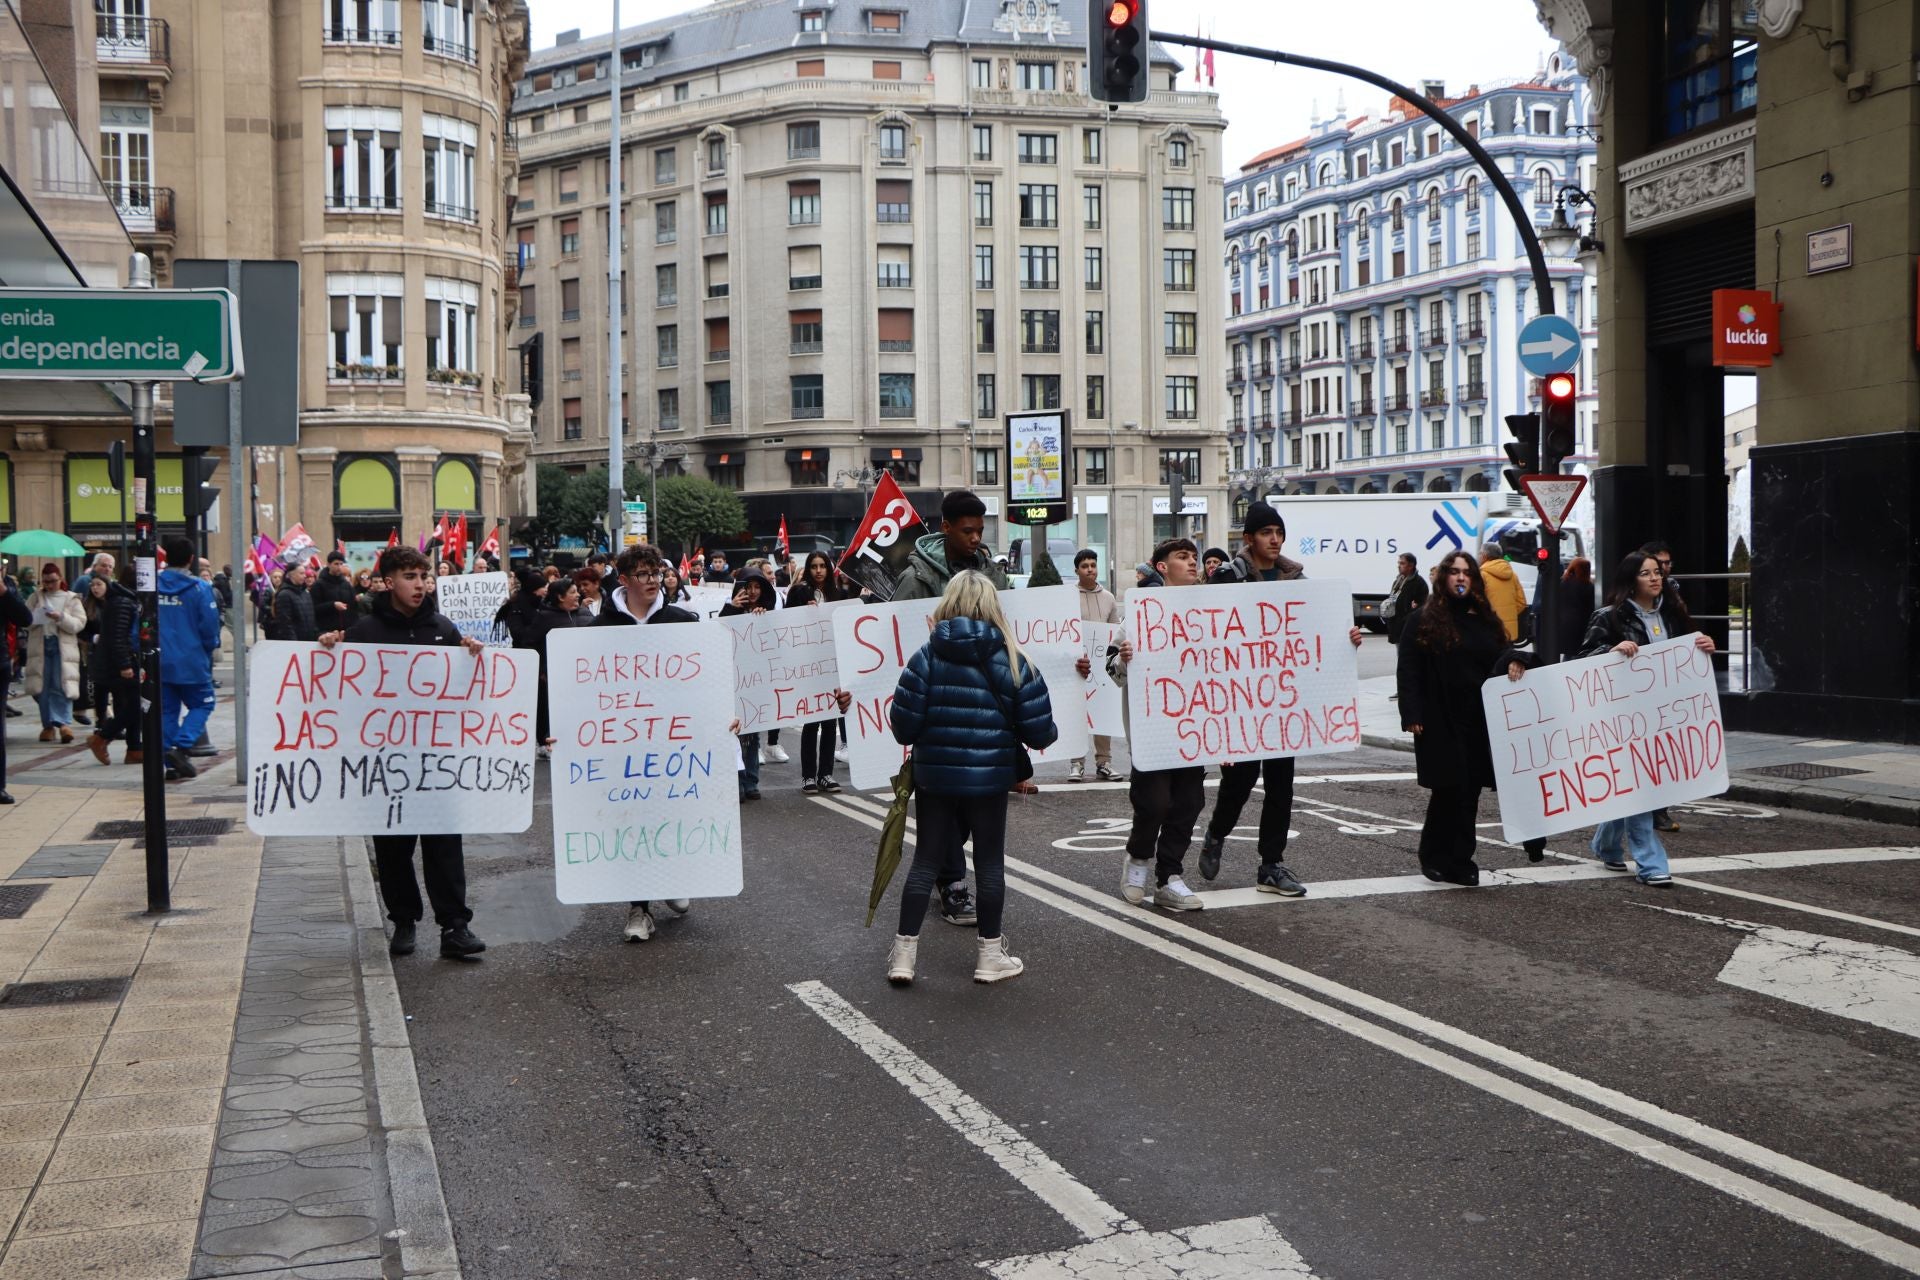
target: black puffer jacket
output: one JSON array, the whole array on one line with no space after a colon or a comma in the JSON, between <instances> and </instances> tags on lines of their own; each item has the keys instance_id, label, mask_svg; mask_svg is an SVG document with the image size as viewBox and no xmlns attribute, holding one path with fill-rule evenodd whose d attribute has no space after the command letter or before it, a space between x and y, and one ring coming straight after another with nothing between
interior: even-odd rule
<instances>
[{"instance_id":1,"label":"black puffer jacket","mask_svg":"<svg viewBox=\"0 0 1920 1280\"><path fill-rule=\"evenodd\" d=\"M267 627L267 636L271 639L301 641L315 641L319 634L312 597L306 587L285 584L272 596L272 616Z\"/></svg>"},{"instance_id":2,"label":"black puffer jacket","mask_svg":"<svg viewBox=\"0 0 1920 1280\"><path fill-rule=\"evenodd\" d=\"M1415 740L1417 780L1422 787L1490 787L1496 782L1481 691L1485 679L1504 668L1511 652L1498 616L1470 609L1456 597L1441 597L1425 607L1451 609L1459 641L1452 648L1434 649L1422 634L1419 617L1411 619L1398 647L1397 684L1402 727L1422 726Z\"/></svg>"},{"instance_id":3,"label":"black puffer jacket","mask_svg":"<svg viewBox=\"0 0 1920 1280\"><path fill-rule=\"evenodd\" d=\"M429 592L418 610L411 615L402 614L394 605L390 591L375 594L371 614L356 621L346 630L344 640L354 643L397 645L459 645L463 641L458 628L451 620L438 613L433 593Z\"/></svg>"},{"instance_id":4,"label":"black puffer jacket","mask_svg":"<svg viewBox=\"0 0 1920 1280\"><path fill-rule=\"evenodd\" d=\"M117 582L109 582L105 598L100 603L98 615L98 634L93 647L94 676L99 679L116 678L120 671L137 668L139 601L134 592Z\"/></svg>"},{"instance_id":5,"label":"black puffer jacket","mask_svg":"<svg viewBox=\"0 0 1920 1280\"><path fill-rule=\"evenodd\" d=\"M1623 600L1616 604L1605 607L1593 613L1579 649L1579 657L1591 657L1607 652L1620 643L1630 641L1640 646L1651 643L1644 624L1630 601ZM1690 618L1671 596L1663 596L1659 611L1669 639L1691 634L1697 629Z\"/></svg>"}]
</instances>

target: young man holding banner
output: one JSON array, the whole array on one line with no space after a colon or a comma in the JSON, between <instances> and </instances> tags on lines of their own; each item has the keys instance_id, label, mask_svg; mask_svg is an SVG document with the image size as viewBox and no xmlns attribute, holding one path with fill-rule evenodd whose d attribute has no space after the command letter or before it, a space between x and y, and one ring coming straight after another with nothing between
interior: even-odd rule
<instances>
[{"instance_id":1,"label":"young man holding banner","mask_svg":"<svg viewBox=\"0 0 1920 1280\"><path fill-rule=\"evenodd\" d=\"M1303 897L1307 891L1283 862L1288 837L1293 801L1295 762L1291 756L1223 764L1215 810L1204 838L1199 863L1200 875L1210 882L1219 874L1225 838L1233 831L1255 783L1264 774L1264 795L1258 838L1260 865L1256 879L1257 891L1289 897ZM1280 553L1286 537L1284 520L1270 504L1257 501L1250 505L1243 523L1243 550L1210 578L1212 585L1304 579L1304 567ZM1363 638L1358 626L1349 629L1349 639L1357 649Z\"/></svg>"},{"instance_id":2,"label":"young man holding banner","mask_svg":"<svg viewBox=\"0 0 1920 1280\"><path fill-rule=\"evenodd\" d=\"M408 955L415 950L416 924L424 914L413 864L413 849L418 842L427 894L441 932L441 954L444 958L469 960L487 948L469 927L473 911L467 906L462 837L458 834L372 835L381 896L394 927L389 947L391 955ZM329 649L341 641L380 645L462 646L474 657L485 652L478 638L463 638L454 624L437 612L429 588L431 564L422 553L403 547L390 547L379 556L378 571L389 585L387 591L374 597L371 613L344 630L331 630L318 636L318 643Z\"/></svg>"}]
</instances>

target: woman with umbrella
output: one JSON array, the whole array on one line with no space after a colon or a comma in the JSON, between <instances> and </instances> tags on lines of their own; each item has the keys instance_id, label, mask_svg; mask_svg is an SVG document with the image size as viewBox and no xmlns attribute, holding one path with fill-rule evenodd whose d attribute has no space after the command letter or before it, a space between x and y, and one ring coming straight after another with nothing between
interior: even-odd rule
<instances>
[{"instance_id":1,"label":"woman with umbrella","mask_svg":"<svg viewBox=\"0 0 1920 1280\"><path fill-rule=\"evenodd\" d=\"M64 576L56 564L48 563L42 566L39 591L31 603L32 623L28 634L27 692L39 702L43 727L39 741L73 742L73 700L79 695L80 635L87 623L81 596L67 589Z\"/></svg>"}]
</instances>

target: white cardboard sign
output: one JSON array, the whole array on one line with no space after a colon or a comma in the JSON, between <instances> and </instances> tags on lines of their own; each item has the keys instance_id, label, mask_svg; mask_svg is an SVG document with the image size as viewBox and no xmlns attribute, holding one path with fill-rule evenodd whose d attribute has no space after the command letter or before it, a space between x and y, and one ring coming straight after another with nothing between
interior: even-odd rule
<instances>
[{"instance_id":1,"label":"white cardboard sign","mask_svg":"<svg viewBox=\"0 0 1920 1280\"><path fill-rule=\"evenodd\" d=\"M1500 675L1484 683L1483 694L1504 832L1510 842L1543 837L1722 793L1729 787L1724 726L1712 660L1687 636L1642 647L1633 659L1614 653L1533 669L1518 683Z\"/></svg>"},{"instance_id":2,"label":"white cardboard sign","mask_svg":"<svg viewBox=\"0 0 1920 1280\"><path fill-rule=\"evenodd\" d=\"M848 602L832 602L730 617L719 621L733 637L737 712L744 733L757 732L832 718L840 714L833 695L839 684L832 613Z\"/></svg>"},{"instance_id":3,"label":"white cardboard sign","mask_svg":"<svg viewBox=\"0 0 1920 1280\"><path fill-rule=\"evenodd\" d=\"M680 607L695 613L705 620L712 620L717 618L721 609L731 602L733 591L732 586L704 583L686 588L691 598L686 601L675 602Z\"/></svg>"},{"instance_id":4,"label":"white cardboard sign","mask_svg":"<svg viewBox=\"0 0 1920 1280\"><path fill-rule=\"evenodd\" d=\"M1089 733L1122 738L1126 733L1124 688L1109 675L1106 666L1107 651L1125 631L1121 625L1102 623L1082 623L1092 670L1085 688Z\"/></svg>"},{"instance_id":5,"label":"white cardboard sign","mask_svg":"<svg viewBox=\"0 0 1920 1280\"><path fill-rule=\"evenodd\" d=\"M1126 629L1134 650L1128 673L1128 735L1134 767L1156 770L1197 765L1346 751L1361 745L1356 654L1348 635L1352 622L1350 585L1340 580L1296 580L1209 586L1137 588L1126 596Z\"/></svg>"},{"instance_id":6,"label":"white cardboard sign","mask_svg":"<svg viewBox=\"0 0 1920 1280\"><path fill-rule=\"evenodd\" d=\"M548 637L549 713L553 735L552 778L556 895L561 902L581 903L738 895L744 887L735 736L729 731L734 712L733 638L722 626L702 624L557 629Z\"/></svg>"},{"instance_id":7,"label":"white cardboard sign","mask_svg":"<svg viewBox=\"0 0 1920 1280\"><path fill-rule=\"evenodd\" d=\"M540 671L536 653L491 649L477 657L456 646L339 644L330 650L308 642L265 641L249 651L248 827L261 835L520 833L531 826L534 777L534 717Z\"/></svg>"},{"instance_id":8,"label":"white cardboard sign","mask_svg":"<svg viewBox=\"0 0 1920 1280\"><path fill-rule=\"evenodd\" d=\"M847 715L850 775L857 789L885 788L907 754L893 737L888 714L901 672L927 639L937 599L873 603L849 601L833 617L840 683L854 699ZM1054 703L1059 739L1045 754L1034 753L1036 764L1083 756L1088 749L1084 716L1060 716L1062 691L1075 696L1084 683L1075 668L1084 648L1075 587L1059 587L1001 592L997 598L1023 648L1047 682Z\"/></svg>"},{"instance_id":9,"label":"white cardboard sign","mask_svg":"<svg viewBox=\"0 0 1920 1280\"><path fill-rule=\"evenodd\" d=\"M437 610L454 622L463 636L473 636L485 643L509 647L512 641L504 635L495 637L495 615L508 598L511 590L509 575L504 572L438 576L434 583L434 597Z\"/></svg>"}]
</instances>

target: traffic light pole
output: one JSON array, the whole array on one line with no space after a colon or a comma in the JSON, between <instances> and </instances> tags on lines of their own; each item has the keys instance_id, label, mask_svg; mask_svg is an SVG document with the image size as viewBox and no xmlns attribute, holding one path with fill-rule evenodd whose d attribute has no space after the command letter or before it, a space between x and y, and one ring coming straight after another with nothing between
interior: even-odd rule
<instances>
[{"instance_id":1,"label":"traffic light pole","mask_svg":"<svg viewBox=\"0 0 1920 1280\"><path fill-rule=\"evenodd\" d=\"M1149 39L1165 44L1213 50L1281 64L1352 77L1374 85L1415 106L1457 142L1472 157L1507 208L1528 256L1540 316L1555 314L1553 290L1543 249L1532 223L1531 214L1493 158L1473 136L1440 106L1411 88L1365 68L1346 63L1176 33L1152 31ZM1541 565L1536 590L1535 654L1540 663L1558 661L1555 608L1561 571L1559 535L1545 535L1550 555Z\"/></svg>"},{"instance_id":2,"label":"traffic light pole","mask_svg":"<svg viewBox=\"0 0 1920 1280\"><path fill-rule=\"evenodd\" d=\"M133 551L138 607L139 694L144 746L142 776L148 915L169 912L170 898L160 683L160 651L157 590L158 556L156 519L157 495L154 410L155 384L151 382L130 383L134 433L133 488L135 499L135 543ZM134 254L129 282L132 287L152 288L151 264L144 254Z\"/></svg>"}]
</instances>

